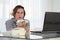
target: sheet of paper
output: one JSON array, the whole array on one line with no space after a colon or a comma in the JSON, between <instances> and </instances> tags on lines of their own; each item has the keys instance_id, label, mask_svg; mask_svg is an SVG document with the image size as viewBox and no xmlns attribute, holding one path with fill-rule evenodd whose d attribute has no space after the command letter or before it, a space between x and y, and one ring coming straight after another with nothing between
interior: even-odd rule
<instances>
[{"instance_id":1,"label":"sheet of paper","mask_svg":"<svg viewBox=\"0 0 60 40\"><path fill-rule=\"evenodd\" d=\"M2 34L0 34L0 36L5 36Z\"/></svg>"},{"instance_id":2,"label":"sheet of paper","mask_svg":"<svg viewBox=\"0 0 60 40\"><path fill-rule=\"evenodd\" d=\"M43 37L42 36L34 35L30 35L30 39L42 39Z\"/></svg>"}]
</instances>

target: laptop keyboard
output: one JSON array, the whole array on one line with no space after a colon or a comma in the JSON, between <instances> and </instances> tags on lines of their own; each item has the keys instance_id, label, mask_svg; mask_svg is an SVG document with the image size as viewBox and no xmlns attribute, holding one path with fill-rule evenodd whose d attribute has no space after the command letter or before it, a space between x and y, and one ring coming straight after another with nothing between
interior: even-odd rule
<instances>
[{"instance_id":1,"label":"laptop keyboard","mask_svg":"<svg viewBox=\"0 0 60 40\"><path fill-rule=\"evenodd\" d=\"M43 37L44 38L53 38L57 37L58 34L56 33L44 32L40 33L36 32L33 32L32 35L38 35L39 37L39 35Z\"/></svg>"}]
</instances>

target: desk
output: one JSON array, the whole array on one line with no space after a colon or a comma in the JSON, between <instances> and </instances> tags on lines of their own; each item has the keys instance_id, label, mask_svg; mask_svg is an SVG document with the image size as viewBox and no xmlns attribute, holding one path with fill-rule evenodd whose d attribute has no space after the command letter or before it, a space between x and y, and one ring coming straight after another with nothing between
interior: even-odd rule
<instances>
[{"instance_id":1,"label":"desk","mask_svg":"<svg viewBox=\"0 0 60 40\"><path fill-rule=\"evenodd\" d=\"M45 38L35 39L29 39L31 38L28 39L16 38L10 36L4 35L6 36L0 36L0 40L60 40L60 34L54 33L47 34L35 33L32 32L31 35L36 35L43 36ZM51 37L51 35L52 35L52 36ZM47 36L48 36L48 37L47 38Z\"/></svg>"},{"instance_id":2,"label":"desk","mask_svg":"<svg viewBox=\"0 0 60 40\"><path fill-rule=\"evenodd\" d=\"M25 39L13 38L4 37L0 37L0 40L60 40L59 36L58 38L54 38L42 39Z\"/></svg>"}]
</instances>

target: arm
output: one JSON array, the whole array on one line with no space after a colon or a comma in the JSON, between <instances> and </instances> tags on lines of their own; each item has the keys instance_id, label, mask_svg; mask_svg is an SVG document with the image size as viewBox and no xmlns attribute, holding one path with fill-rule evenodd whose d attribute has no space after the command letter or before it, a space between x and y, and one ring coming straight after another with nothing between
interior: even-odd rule
<instances>
[{"instance_id":1,"label":"arm","mask_svg":"<svg viewBox=\"0 0 60 40\"><path fill-rule=\"evenodd\" d=\"M12 29L11 26L12 26L10 22L11 21L6 21L5 25L6 23L6 30L8 31Z\"/></svg>"},{"instance_id":2,"label":"arm","mask_svg":"<svg viewBox=\"0 0 60 40\"><path fill-rule=\"evenodd\" d=\"M29 33L30 31L30 22L28 21L26 28Z\"/></svg>"},{"instance_id":3,"label":"arm","mask_svg":"<svg viewBox=\"0 0 60 40\"><path fill-rule=\"evenodd\" d=\"M30 32L30 22L28 20L28 22L25 29L26 29L26 37L29 38Z\"/></svg>"},{"instance_id":4,"label":"arm","mask_svg":"<svg viewBox=\"0 0 60 40\"><path fill-rule=\"evenodd\" d=\"M6 23L6 29L7 31L11 30L16 26L12 24L14 24L11 20L7 20L9 21L6 21L5 25Z\"/></svg>"}]
</instances>

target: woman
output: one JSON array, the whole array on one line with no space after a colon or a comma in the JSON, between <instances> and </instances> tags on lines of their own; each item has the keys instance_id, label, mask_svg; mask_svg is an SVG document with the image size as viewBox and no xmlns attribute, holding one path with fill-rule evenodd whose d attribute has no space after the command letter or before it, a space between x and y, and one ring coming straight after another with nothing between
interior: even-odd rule
<instances>
[{"instance_id":1,"label":"woman","mask_svg":"<svg viewBox=\"0 0 60 40\"><path fill-rule=\"evenodd\" d=\"M24 19L25 15L25 11L23 6L19 5L18 5L13 9L13 13L12 14L14 18L10 18L12 19L6 21L6 27L7 31L12 30L12 29L18 27L16 25L16 21L22 19L27 20L28 22L26 26L28 32L29 28L29 25L30 27L29 21L26 19Z\"/></svg>"}]
</instances>

